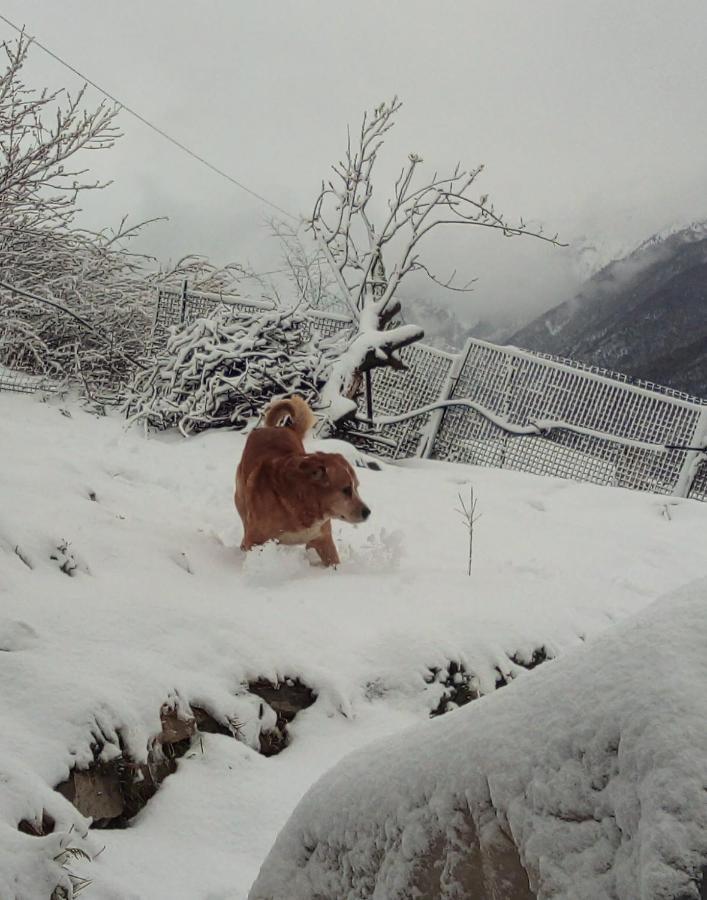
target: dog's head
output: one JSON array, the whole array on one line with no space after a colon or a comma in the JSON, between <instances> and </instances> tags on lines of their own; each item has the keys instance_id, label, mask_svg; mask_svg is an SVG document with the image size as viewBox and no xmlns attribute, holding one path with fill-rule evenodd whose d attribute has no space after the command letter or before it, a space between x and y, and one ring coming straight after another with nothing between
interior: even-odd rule
<instances>
[{"instance_id":1,"label":"dog's head","mask_svg":"<svg viewBox=\"0 0 707 900\"><path fill-rule=\"evenodd\" d=\"M323 512L331 517L355 524L365 521L370 515L371 511L358 494L358 479L354 469L341 454L317 452L303 457L299 463L299 471L307 481L312 490L316 492Z\"/></svg>"}]
</instances>

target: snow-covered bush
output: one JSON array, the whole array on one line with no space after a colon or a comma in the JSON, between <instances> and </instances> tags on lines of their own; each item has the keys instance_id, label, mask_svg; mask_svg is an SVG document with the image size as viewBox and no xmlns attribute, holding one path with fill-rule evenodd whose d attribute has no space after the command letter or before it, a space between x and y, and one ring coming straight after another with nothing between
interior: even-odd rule
<instances>
[{"instance_id":1,"label":"snow-covered bush","mask_svg":"<svg viewBox=\"0 0 707 900\"><path fill-rule=\"evenodd\" d=\"M157 271L156 261L130 249L130 241L140 233L142 225L129 225L124 218L115 229L88 230L80 221L81 206L88 194L107 185L87 177L88 152L109 149L121 135L116 124L119 107L103 102L93 109L86 104L85 87L74 96L63 90L35 89L24 84L23 71L32 42L24 35L15 41L6 41L0 49L6 64L0 71L0 365L10 369L79 383L87 395L110 390L114 395L144 361L154 310L155 287L165 283L179 283L188 277L192 286L204 290L227 290L237 274L234 266L218 269L199 257L187 256L167 271Z\"/></svg>"},{"instance_id":2,"label":"snow-covered bush","mask_svg":"<svg viewBox=\"0 0 707 900\"><path fill-rule=\"evenodd\" d=\"M297 393L316 406L329 370L341 351L335 339L319 339L311 333L311 326L307 318L295 310L274 310L235 317L227 310L209 318L200 318L180 330L173 329L165 349L148 370L139 372L128 389L126 408L130 420L158 428L178 427L186 433L224 426L242 428L258 416L269 400L276 396Z\"/></svg>"}]
</instances>

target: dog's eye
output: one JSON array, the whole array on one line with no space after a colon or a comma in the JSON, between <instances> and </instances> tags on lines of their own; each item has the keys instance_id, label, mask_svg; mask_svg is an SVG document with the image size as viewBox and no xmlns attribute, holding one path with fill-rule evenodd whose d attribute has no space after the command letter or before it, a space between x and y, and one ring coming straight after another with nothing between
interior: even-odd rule
<instances>
[{"instance_id":1,"label":"dog's eye","mask_svg":"<svg viewBox=\"0 0 707 900\"><path fill-rule=\"evenodd\" d=\"M352 487L350 486L346 486L348 487L343 488L343 493L348 497L352 497L352 492L353 494Z\"/></svg>"}]
</instances>

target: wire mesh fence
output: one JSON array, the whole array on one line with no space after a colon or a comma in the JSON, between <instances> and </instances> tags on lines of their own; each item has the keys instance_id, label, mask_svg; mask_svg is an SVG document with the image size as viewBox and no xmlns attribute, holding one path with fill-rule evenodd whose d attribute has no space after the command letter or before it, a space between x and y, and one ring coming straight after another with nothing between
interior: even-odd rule
<instances>
[{"instance_id":1,"label":"wire mesh fence","mask_svg":"<svg viewBox=\"0 0 707 900\"><path fill-rule=\"evenodd\" d=\"M696 471L692 481L688 495L691 498L707 502L707 459L704 460L696 466Z\"/></svg>"},{"instance_id":2,"label":"wire mesh fence","mask_svg":"<svg viewBox=\"0 0 707 900\"><path fill-rule=\"evenodd\" d=\"M420 343L416 343L402 349L399 354L406 368L400 371L389 368L378 368L371 372L372 411L375 417L403 414L435 402L442 396L456 356ZM388 442L379 444L378 451L381 455L402 458L417 455L423 438L432 418L433 413L425 413L384 428L384 435Z\"/></svg>"},{"instance_id":3,"label":"wire mesh fence","mask_svg":"<svg viewBox=\"0 0 707 900\"><path fill-rule=\"evenodd\" d=\"M470 341L449 399L471 399L494 415L495 421L465 407L451 407L443 413L430 454L435 458L481 465L502 467L665 494L680 493L686 470L695 464L701 443L707 440L707 407L699 399L656 392L640 384L631 384L590 368L478 341ZM699 469L693 480L690 496L704 500L704 477ZM545 434L519 436L513 433L512 426L536 426ZM498 419L511 428L500 427Z\"/></svg>"},{"instance_id":4,"label":"wire mesh fence","mask_svg":"<svg viewBox=\"0 0 707 900\"><path fill-rule=\"evenodd\" d=\"M223 310L229 310L235 315L275 309L275 305L269 302L243 298L239 296L208 293L175 288L159 288L151 345L153 353L165 347L170 326L190 324L199 317L209 317ZM322 337L331 337L339 333L353 330L353 324L350 318L339 314L316 311L308 311L307 318L311 325L308 337L315 331Z\"/></svg>"},{"instance_id":5,"label":"wire mesh fence","mask_svg":"<svg viewBox=\"0 0 707 900\"><path fill-rule=\"evenodd\" d=\"M20 372L0 365L0 391L6 391L18 393L56 393L62 385L44 376Z\"/></svg>"},{"instance_id":6,"label":"wire mesh fence","mask_svg":"<svg viewBox=\"0 0 707 900\"><path fill-rule=\"evenodd\" d=\"M697 442L707 440L706 406L699 400L668 388L645 382L632 382L627 376L564 359L469 340L461 355L450 354L417 342L400 353L406 369L399 371L385 368L372 371L370 382L373 417L400 415L442 400L470 399L493 415L491 419L463 406L425 413L374 431L362 430L351 437L382 455L399 458L423 453L437 459L500 467L666 494L685 493L696 499L707 500L707 464ZM154 339L164 342L170 324L187 323L226 307L237 313L271 308L263 302L164 288L159 294ZM353 331L353 322L343 314L310 311L307 317L320 336L327 337ZM517 435L502 424L509 426L555 425L541 434Z\"/></svg>"}]
</instances>

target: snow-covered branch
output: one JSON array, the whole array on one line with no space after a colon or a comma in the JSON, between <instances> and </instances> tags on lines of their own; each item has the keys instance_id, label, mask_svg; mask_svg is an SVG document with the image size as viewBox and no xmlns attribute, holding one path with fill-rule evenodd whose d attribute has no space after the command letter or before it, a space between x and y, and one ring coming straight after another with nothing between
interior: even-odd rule
<instances>
[{"instance_id":1,"label":"snow-covered branch","mask_svg":"<svg viewBox=\"0 0 707 900\"><path fill-rule=\"evenodd\" d=\"M493 412L477 402L464 398L455 399L435 402L399 415L368 418L358 414L357 421L376 427L383 427L396 424L441 409L459 407L471 409L506 433L517 436L547 436L554 431L565 431L593 438L612 441L634 449L655 452L670 452L671 445L655 444L612 435L568 423L561 420L537 419L531 421L526 425L518 425Z\"/></svg>"},{"instance_id":2,"label":"snow-covered branch","mask_svg":"<svg viewBox=\"0 0 707 900\"><path fill-rule=\"evenodd\" d=\"M156 428L179 427L184 434L222 426L243 428L259 417L263 409L273 397L298 393L315 407L321 404L320 393L331 367L339 357L340 349L332 339L320 340L309 337L310 321L296 310L273 310L235 317L228 310L210 318L202 318L181 329L173 329L165 350L147 371L138 373L130 386L125 406L130 421L138 421Z\"/></svg>"}]
</instances>

